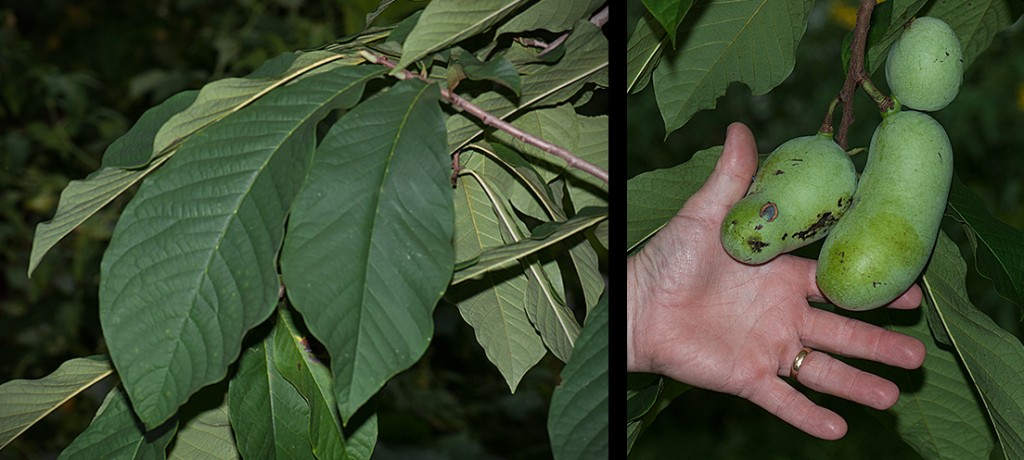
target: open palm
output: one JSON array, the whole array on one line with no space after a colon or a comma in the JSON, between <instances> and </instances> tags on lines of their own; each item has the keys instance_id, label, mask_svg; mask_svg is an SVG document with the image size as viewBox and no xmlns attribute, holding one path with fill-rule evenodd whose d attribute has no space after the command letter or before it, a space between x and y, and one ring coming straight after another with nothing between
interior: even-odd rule
<instances>
[{"instance_id":1,"label":"open palm","mask_svg":"<svg viewBox=\"0 0 1024 460\"><path fill-rule=\"evenodd\" d=\"M805 347L912 369L920 366L926 356L923 344L917 339L810 306L809 301L825 301L815 282L816 261L784 254L760 266L748 265L735 261L723 250L719 238L720 225L729 208L744 195L757 168L756 145L748 127L737 123L730 126L721 158L706 183L638 254L628 260L628 371L655 372L695 386L742 396L805 432L824 439L840 439L847 430L845 421L837 414L812 402L780 376L788 376L795 356ZM826 353L812 352L804 360L797 379L810 389L842 397L881 410L892 406L898 398L898 388L891 382L848 365ZM915 285L888 306L892 308L915 308L921 303L921 289Z\"/></svg>"}]
</instances>

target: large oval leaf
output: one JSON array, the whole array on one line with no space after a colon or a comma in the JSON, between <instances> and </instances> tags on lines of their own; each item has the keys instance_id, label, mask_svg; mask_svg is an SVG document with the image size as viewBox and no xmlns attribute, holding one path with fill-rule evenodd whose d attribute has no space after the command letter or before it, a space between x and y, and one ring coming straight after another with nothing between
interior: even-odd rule
<instances>
[{"instance_id":1,"label":"large oval leaf","mask_svg":"<svg viewBox=\"0 0 1024 460\"><path fill-rule=\"evenodd\" d=\"M305 78L268 94L245 110L233 113L183 145L175 156L145 182L121 216L101 266L100 317L110 354L138 414L148 428L161 424L195 391L226 376L227 366L238 357L242 335L269 315L278 299L276 255L282 239L285 216L305 176L315 140L315 124L332 108L356 104L366 81L381 73L378 66L348 66Z\"/></svg>"},{"instance_id":2,"label":"large oval leaf","mask_svg":"<svg viewBox=\"0 0 1024 460\"><path fill-rule=\"evenodd\" d=\"M970 378L975 385L996 432L998 442L1007 458L1024 458L1024 388L1019 384L1020 376L1024 374L1024 348L1019 339L1000 327L970 302L965 285L966 265L960 255L958 246L944 234L940 232L935 250L923 277L923 288L941 323L931 327L944 329Z\"/></svg>"},{"instance_id":3,"label":"large oval leaf","mask_svg":"<svg viewBox=\"0 0 1024 460\"><path fill-rule=\"evenodd\" d=\"M682 126L699 110L715 107L716 99L724 94L730 82L741 82L750 87L754 94L764 94L782 82L791 72L795 63L795 50L806 28L808 17L813 1L800 1L741 0L737 1L710 1L695 5L681 26L678 51L666 50L653 74L654 89L665 124L666 135Z\"/></svg>"},{"instance_id":4,"label":"large oval leaf","mask_svg":"<svg viewBox=\"0 0 1024 460\"><path fill-rule=\"evenodd\" d=\"M528 319L524 306L527 279L520 268L507 270L479 271L479 278L452 287L449 294L463 318L474 330L477 340L484 349L487 357L499 370L513 393L522 377L547 353L542 340ZM458 238L454 241L456 253L478 256L485 251L503 246L502 226L515 226L510 222L503 221L510 213L494 189L496 184L484 184L482 178L487 170L494 169L496 175L509 175L502 167L478 154L474 154L467 159L464 166L481 174L461 174L456 191L456 226ZM508 262L513 265L519 264L512 256ZM505 207L499 214L497 206Z\"/></svg>"},{"instance_id":5,"label":"large oval leaf","mask_svg":"<svg viewBox=\"0 0 1024 460\"><path fill-rule=\"evenodd\" d=\"M439 88L408 79L355 107L336 123L319 147L308 180L294 206L281 259L282 273L289 297L315 337L329 349L338 405L342 419L346 420L392 376L418 360L432 337L432 311L452 276L453 202L450 181L450 165L446 149L444 122L438 104Z\"/></svg>"}]
</instances>

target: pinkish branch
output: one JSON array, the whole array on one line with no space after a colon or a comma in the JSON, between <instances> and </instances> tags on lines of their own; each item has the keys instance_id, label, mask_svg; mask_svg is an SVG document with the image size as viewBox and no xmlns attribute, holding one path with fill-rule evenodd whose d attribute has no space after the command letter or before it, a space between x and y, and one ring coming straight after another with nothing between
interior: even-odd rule
<instances>
[{"instance_id":1,"label":"pinkish branch","mask_svg":"<svg viewBox=\"0 0 1024 460\"><path fill-rule=\"evenodd\" d=\"M455 108L470 114L479 119L485 124L505 132L523 142L536 147L566 161L568 167L578 169L608 183L608 172L600 167L580 158L563 148L526 132L473 104L441 85L441 96ZM391 69L397 67L385 56L367 51L360 51L361 55L370 62L380 64ZM400 79L419 79L428 83L435 83L424 76L413 73L407 70L401 70Z\"/></svg>"}]
</instances>

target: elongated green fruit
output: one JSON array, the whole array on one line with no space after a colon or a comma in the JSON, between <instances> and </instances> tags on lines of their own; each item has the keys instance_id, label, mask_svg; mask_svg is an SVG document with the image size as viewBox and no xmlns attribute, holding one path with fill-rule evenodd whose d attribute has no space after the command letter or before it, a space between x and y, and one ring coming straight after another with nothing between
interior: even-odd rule
<instances>
[{"instance_id":1,"label":"elongated green fruit","mask_svg":"<svg viewBox=\"0 0 1024 460\"><path fill-rule=\"evenodd\" d=\"M892 301L911 286L923 269L932 251L949 191L953 169L953 156L949 140L942 126L927 114L913 111L898 111L886 115L874 134L869 147L869 155L850 209L828 236L821 250L816 273L818 286L828 299L836 305L849 310L867 310L882 306Z\"/></svg>"},{"instance_id":2,"label":"elongated green fruit","mask_svg":"<svg viewBox=\"0 0 1024 460\"><path fill-rule=\"evenodd\" d=\"M947 106L957 95L962 82L963 68L963 58L961 44L951 27L941 20L933 17L922 17L913 21L890 48L886 63L886 79L892 92L904 106L918 110L931 111L939 110Z\"/></svg>"},{"instance_id":3,"label":"elongated green fruit","mask_svg":"<svg viewBox=\"0 0 1024 460\"><path fill-rule=\"evenodd\" d=\"M848 207L857 182L855 169L850 159L827 133L792 139L782 144L765 159L747 195L734 205L723 221L721 232L723 247L734 259L751 264L764 263L778 255L801 247L823 238Z\"/></svg>"}]
</instances>

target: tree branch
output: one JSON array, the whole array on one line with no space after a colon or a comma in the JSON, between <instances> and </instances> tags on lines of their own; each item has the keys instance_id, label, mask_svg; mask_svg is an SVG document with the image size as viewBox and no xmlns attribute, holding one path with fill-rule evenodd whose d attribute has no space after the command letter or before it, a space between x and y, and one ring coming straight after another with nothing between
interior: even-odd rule
<instances>
[{"instance_id":1,"label":"tree branch","mask_svg":"<svg viewBox=\"0 0 1024 460\"><path fill-rule=\"evenodd\" d=\"M455 108L468 113L481 120L485 125L493 127L509 134L523 142L534 146L566 161L567 167L579 169L603 181L608 184L608 175L607 171L576 156L567 150L561 147L528 133L473 104L442 85L441 90L441 96ZM359 53L369 62L383 65L391 69L395 69L395 64L385 56L364 50ZM419 79L428 83L436 83L424 76L413 73L404 69L399 76L403 79Z\"/></svg>"},{"instance_id":2,"label":"tree branch","mask_svg":"<svg viewBox=\"0 0 1024 460\"><path fill-rule=\"evenodd\" d=\"M837 97L843 105L842 117L835 137L836 141L844 150L848 148L847 136L849 128L855 120L853 112L853 101L857 87L862 86L875 101L881 111L887 111L893 107L892 99L881 93L872 83L864 67L864 60L867 38L870 27L870 21L873 10L876 4L875 0L861 0L858 10L856 22L851 43L851 54L847 76L842 89ZM834 108L834 102L830 106L829 113L821 128L822 132L831 132L831 113Z\"/></svg>"}]
</instances>

